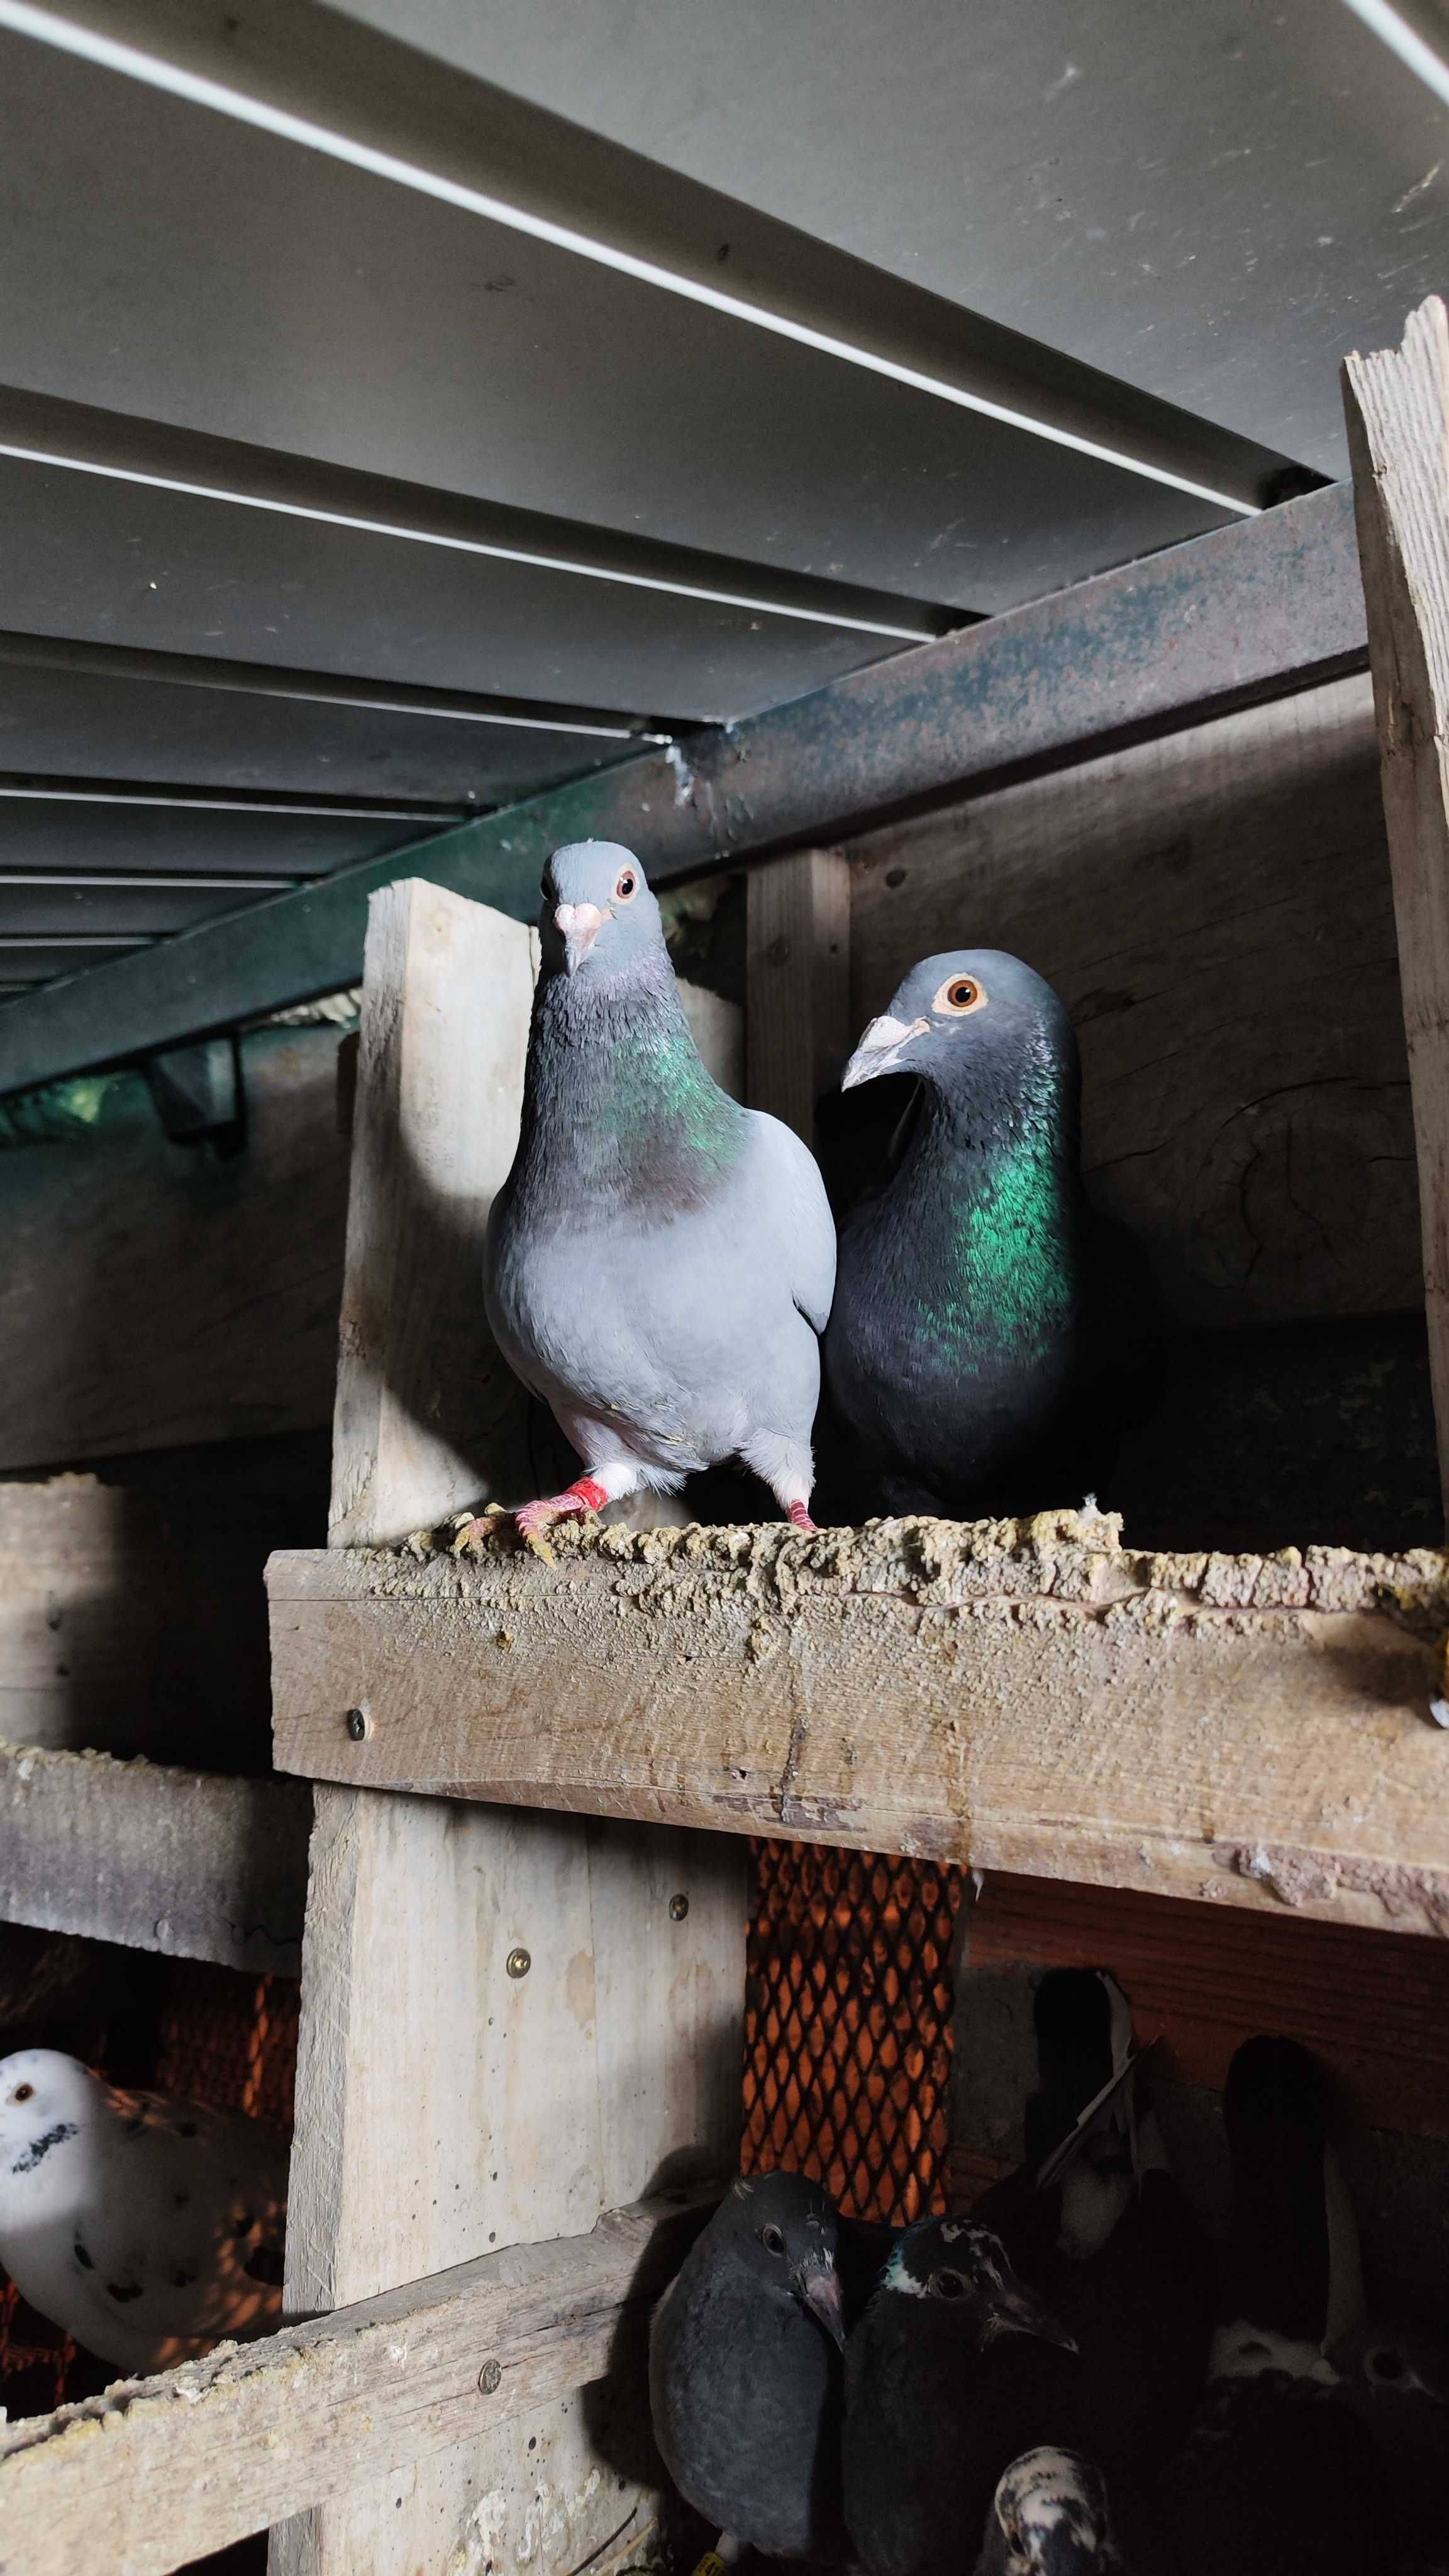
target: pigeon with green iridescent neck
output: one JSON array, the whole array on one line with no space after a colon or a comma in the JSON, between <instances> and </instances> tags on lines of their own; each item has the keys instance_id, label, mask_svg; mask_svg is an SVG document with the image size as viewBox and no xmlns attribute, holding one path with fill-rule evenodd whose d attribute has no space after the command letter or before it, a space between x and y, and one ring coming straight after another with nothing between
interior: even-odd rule
<instances>
[{"instance_id":1,"label":"pigeon with green iridescent neck","mask_svg":"<svg viewBox=\"0 0 1449 2576\"><path fill-rule=\"evenodd\" d=\"M829 1312L835 1272L835 1228L811 1152L780 1121L742 1107L713 1080L696 1051L668 960L658 906L636 858L613 843L577 843L553 853L543 879L541 976L535 996L518 1152L489 1219L484 1286L490 1329L517 1376L548 1404L585 1470L567 1491L526 1504L516 1518L530 1543L555 1519L595 1510L642 1487L672 1493L693 1473L736 1457L764 1480L793 1524L809 1529L820 1335Z\"/></svg>"},{"instance_id":2,"label":"pigeon with green iridescent neck","mask_svg":"<svg viewBox=\"0 0 1449 2576\"><path fill-rule=\"evenodd\" d=\"M1099 1480L1096 1342L1086 1311L1102 1276L1078 1167L1078 1059L1068 1013L1050 986L1020 960L1001 951L939 953L918 963L862 1038L843 1075L843 1091L890 1073L916 1077L881 1174L873 1177L842 1222L836 1296L824 1349L832 1402L875 1498L892 1511L1005 1512L1034 1510L1078 1496Z\"/></svg>"}]
</instances>

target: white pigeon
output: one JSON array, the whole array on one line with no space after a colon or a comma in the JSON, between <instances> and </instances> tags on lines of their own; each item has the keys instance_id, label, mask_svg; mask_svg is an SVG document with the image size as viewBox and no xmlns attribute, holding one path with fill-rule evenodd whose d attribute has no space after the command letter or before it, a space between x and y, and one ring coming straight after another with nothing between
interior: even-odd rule
<instances>
[{"instance_id":1,"label":"white pigeon","mask_svg":"<svg viewBox=\"0 0 1449 2576\"><path fill-rule=\"evenodd\" d=\"M131 2374L144 2374L202 2354L219 2341L265 2334L279 2322L288 2153L281 2135L261 2121L147 2093L118 2091L67 2054L30 2048L0 2060L0 2261L27 2302L95 2355Z\"/></svg>"}]
</instances>

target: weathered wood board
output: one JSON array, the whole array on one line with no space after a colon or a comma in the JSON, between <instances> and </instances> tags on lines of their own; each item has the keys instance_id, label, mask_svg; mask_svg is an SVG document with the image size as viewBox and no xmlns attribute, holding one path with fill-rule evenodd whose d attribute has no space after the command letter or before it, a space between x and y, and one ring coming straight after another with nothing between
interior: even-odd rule
<instances>
[{"instance_id":1,"label":"weathered wood board","mask_svg":"<svg viewBox=\"0 0 1449 2576\"><path fill-rule=\"evenodd\" d=\"M337 1132L335 1093L336 1026L260 1030L242 1042L249 1133L245 1150L228 1162L166 1140L141 1075L124 1074L95 1081L92 1125L59 1138L0 1150L0 1225L6 1256L0 1275L0 1467L11 1469L323 1425L331 1415L347 1185L347 1151Z\"/></svg>"},{"instance_id":2,"label":"weathered wood board","mask_svg":"<svg viewBox=\"0 0 1449 2576\"><path fill-rule=\"evenodd\" d=\"M297 2325L245 2347L225 2343L207 2358L140 2381L120 2381L99 2397L0 2430L0 2518L5 2576L75 2576L78 2569L104 2567L110 2576L161 2576L290 2514L400 2472L490 2427L510 2427L522 2447L529 2423L607 2373L624 2335L634 2352L648 2308L679 2262L696 2222L689 2210L658 2202L619 2210L574 2238L502 2251Z\"/></svg>"},{"instance_id":3,"label":"weathered wood board","mask_svg":"<svg viewBox=\"0 0 1449 2576\"><path fill-rule=\"evenodd\" d=\"M817 1100L838 1082L852 1043L849 1020L850 871L841 853L808 849L755 868L748 877L746 1055L749 1104L783 1119L806 1143L813 1144Z\"/></svg>"},{"instance_id":4,"label":"weathered wood board","mask_svg":"<svg viewBox=\"0 0 1449 2576\"><path fill-rule=\"evenodd\" d=\"M298 1974L311 1802L297 1784L269 1779L231 1779L113 1758L103 1753L52 1751L0 1742L0 1920L268 1974Z\"/></svg>"},{"instance_id":5,"label":"weathered wood board","mask_svg":"<svg viewBox=\"0 0 1449 2576\"><path fill-rule=\"evenodd\" d=\"M856 1034L920 956L958 946L997 946L1020 954L1057 986L1072 1012L1083 1057L1084 1165L1094 1198L1144 1242L1172 1306L1186 1322L1226 1324L1399 1311L1422 1302L1418 1192L1393 912L1370 682L1357 676L1022 783L852 842L851 1013Z\"/></svg>"},{"instance_id":6,"label":"weathered wood board","mask_svg":"<svg viewBox=\"0 0 1449 2576\"><path fill-rule=\"evenodd\" d=\"M1449 1934L1449 1734L1430 1720L1449 1611L1449 1569L1438 1551L1391 1560L1318 1549L1264 1558L1159 1556L1119 1547L1115 1522L1057 1514L1022 1524L883 1523L807 1536L771 1527L559 1534L552 1566L500 1539L476 1564L400 1551L279 1555L270 1564L277 1767L347 1782L815 1840ZM354 1743L343 1720L349 1706L364 1710L366 1735Z\"/></svg>"}]
</instances>

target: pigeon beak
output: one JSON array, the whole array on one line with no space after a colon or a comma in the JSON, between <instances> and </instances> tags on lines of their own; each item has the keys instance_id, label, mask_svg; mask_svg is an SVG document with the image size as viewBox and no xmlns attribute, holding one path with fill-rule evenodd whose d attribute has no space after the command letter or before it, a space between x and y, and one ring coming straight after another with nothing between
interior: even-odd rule
<instances>
[{"instance_id":1,"label":"pigeon beak","mask_svg":"<svg viewBox=\"0 0 1449 2576\"><path fill-rule=\"evenodd\" d=\"M1003 2281L992 2285L983 2292L981 2342L983 2346L1008 2333L1021 2333L1077 2353L1079 2348L1074 2338L1061 2326L1042 2301L1011 2273Z\"/></svg>"},{"instance_id":2,"label":"pigeon beak","mask_svg":"<svg viewBox=\"0 0 1449 2576\"><path fill-rule=\"evenodd\" d=\"M841 1078L841 1091L848 1090L879 1075L899 1068L901 1050L914 1037L927 1031L930 1023L921 1017L908 1025L884 1014L873 1020L866 1029Z\"/></svg>"},{"instance_id":3,"label":"pigeon beak","mask_svg":"<svg viewBox=\"0 0 1449 2576\"><path fill-rule=\"evenodd\" d=\"M800 2266L794 2276L794 2285L798 2295L837 2348L843 2349L845 2341L841 2284L832 2264L812 2264Z\"/></svg>"},{"instance_id":4,"label":"pigeon beak","mask_svg":"<svg viewBox=\"0 0 1449 2576\"><path fill-rule=\"evenodd\" d=\"M566 971L572 976L592 949L606 920L612 918L611 913L591 903L560 904L554 911L554 924L564 942Z\"/></svg>"}]
</instances>

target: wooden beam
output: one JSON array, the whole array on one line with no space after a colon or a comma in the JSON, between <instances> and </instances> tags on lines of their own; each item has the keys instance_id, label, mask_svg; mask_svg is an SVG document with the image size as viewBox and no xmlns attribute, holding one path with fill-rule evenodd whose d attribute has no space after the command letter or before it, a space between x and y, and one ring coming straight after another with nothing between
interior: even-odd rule
<instances>
[{"instance_id":1,"label":"wooden beam","mask_svg":"<svg viewBox=\"0 0 1449 2576\"><path fill-rule=\"evenodd\" d=\"M1439 297L1431 297L1407 319L1402 348L1345 361L1344 388L1379 735L1418 1161L1425 1292L1442 1483L1449 1513L1449 318Z\"/></svg>"},{"instance_id":2,"label":"wooden beam","mask_svg":"<svg viewBox=\"0 0 1449 2576\"><path fill-rule=\"evenodd\" d=\"M435 837L420 851L401 852L8 1003L0 1010L0 1096L86 1068L130 1058L357 981L370 893L423 864L430 880L524 920L535 913L541 869L553 846L587 836L620 840L637 851L658 883L795 844L830 842L912 804L1122 739L1161 731L1364 665L1364 623L1348 489L1336 486L856 672L811 694L670 753L627 762Z\"/></svg>"},{"instance_id":3,"label":"wooden beam","mask_svg":"<svg viewBox=\"0 0 1449 2576\"><path fill-rule=\"evenodd\" d=\"M1449 1573L1437 1553L1392 1559L1319 1548L1267 1558L1157 1555L1120 1547L1117 1523L1061 1513L1019 1523L882 1522L804 1537L772 1527L567 1534L551 1567L499 1540L476 1565L406 1554L280 1555L270 1563L277 1765L338 1780L868 1848L1449 1935L1449 1733L1430 1722L1449 1611ZM350 1739L343 1712L361 1703L368 1733Z\"/></svg>"},{"instance_id":4,"label":"wooden beam","mask_svg":"<svg viewBox=\"0 0 1449 2576\"><path fill-rule=\"evenodd\" d=\"M77 2569L104 2566L114 2576L163 2576L266 2526L269 2519L345 2496L494 2428L537 2422L545 2410L619 2365L621 2339L634 2365L647 2309L676 2268L697 2224L697 2211L674 2200L623 2208L572 2239L503 2250L301 2323L245 2347L224 2344L208 2358L141 2381L121 2381L96 2398L0 2429L0 2508L5 2576L74 2576Z\"/></svg>"},{"instance_id":5,"label":"wooden beam","mask_svg":"<svg viewBox=\"0 0 1449 2576\"><path fill-rule=\"evenodd\" d=\"M849 989L851 885L849 864L839 852L809 849L752 872L748 881L746 1039L748 1101L788 1123L807 1144L814 1144L816 1105L822 1094L837 1083L851 1044Z\"/></svg>"},{"instance_id":6,"label":"wooden beam","mask_svg":"<svg viewBox=\"0 0 1449 2576\"><path fill-rule=\"evenodd\" d=\"M263 1973L298 1974L310 1815L306 1791L274 1779L234 1779L84 1753L0 1744L0 1920Z\"/></svg>"}]
</instances>

